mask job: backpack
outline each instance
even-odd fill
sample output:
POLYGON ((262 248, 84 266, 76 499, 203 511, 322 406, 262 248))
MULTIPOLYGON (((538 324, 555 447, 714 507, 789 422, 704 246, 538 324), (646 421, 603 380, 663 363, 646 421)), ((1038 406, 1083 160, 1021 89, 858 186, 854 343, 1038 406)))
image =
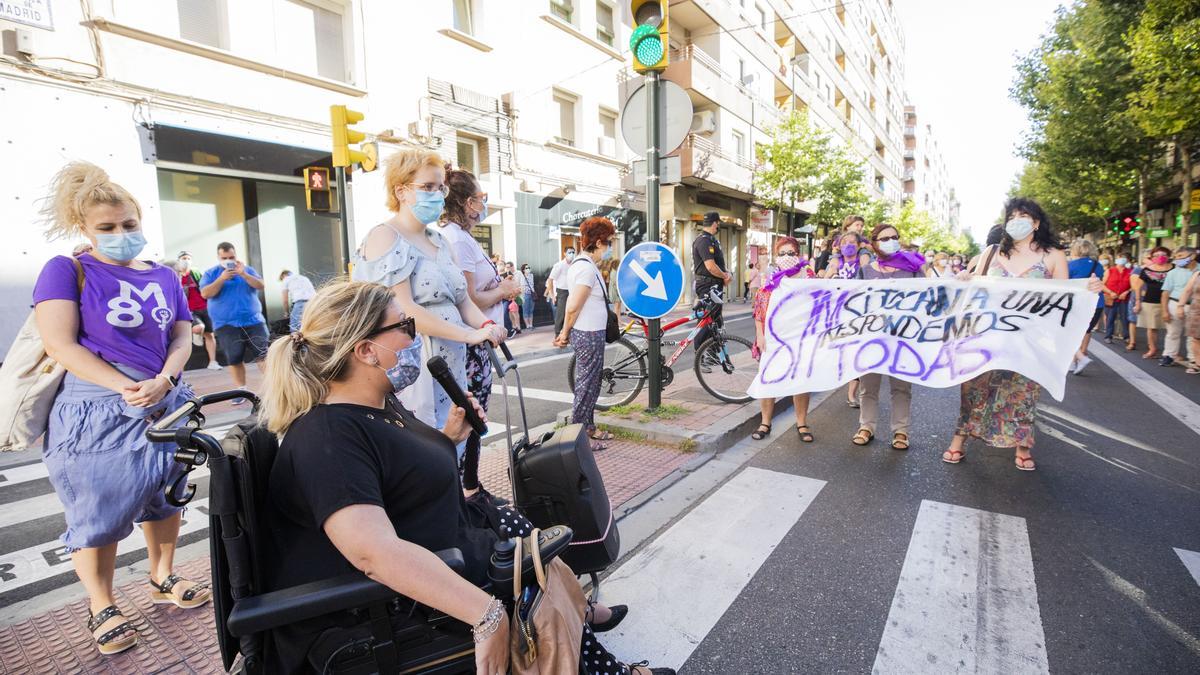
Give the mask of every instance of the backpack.
MULTIPOLYGON (((12 451, 23 450, 32 445, 45 433, 51 408, 67 369, 47 355, 36 325, 35 313, 31 312, 18 333, 0 368, 0 451, 12 451)), ((83 267, 77 258, 71 257, 76 273, 77 288, 82 293, 85 280, 83 267)))

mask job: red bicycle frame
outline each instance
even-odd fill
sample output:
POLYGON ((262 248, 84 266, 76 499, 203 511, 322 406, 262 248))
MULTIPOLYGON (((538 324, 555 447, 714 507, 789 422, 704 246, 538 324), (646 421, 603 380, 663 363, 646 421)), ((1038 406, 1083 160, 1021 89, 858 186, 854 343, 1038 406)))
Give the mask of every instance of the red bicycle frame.
MULTIPOLYGON (((679 344, 677 348, 665 362, 666 367, 672 367, 686 349, 694 340, 697 334, 704 328, 714 324, 711 313, 706 311, 697 324, 679 344)), ((694 317, 686 316, 672 321, 660 327, 659 339, 661 340, 666 333, 675 328, 686 324, 694 320, 694 317)), ((628 333, 636 325, 640 326, 644 338, 649 339, 649 327, 647 322, 640 317, 635 317, 622 329, 622 334, 628 333)))

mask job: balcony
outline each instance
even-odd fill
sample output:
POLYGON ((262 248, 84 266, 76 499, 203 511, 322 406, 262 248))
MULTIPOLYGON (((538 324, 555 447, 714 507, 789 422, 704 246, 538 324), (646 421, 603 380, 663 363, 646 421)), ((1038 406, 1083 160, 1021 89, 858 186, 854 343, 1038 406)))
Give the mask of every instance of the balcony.
POLYGON ((672 51, 670 64, 665 72, 665 77, 685 89, 692 95, 693 103, 696 107, 703 107, 706 102, 711 103, 730 111, 742 119, 749 121, 753 119, 754 109, 754 101, 735 76, 722 70, 719 63, 711 56, 694 45, 688 45, 681 49, 672 51))
POLYGON ((694 134, 690 134, 677 152, 681 161, 681 174, 685 183, 697 185, 713 191, 736 197, 743 198, 752 195, 752 187, 754 164, 747 158, 737 158, 731 152, 707 138, 694 134))
POLYGON ((904 135, 907 137, 915 137, 916 133, 915 126, 906 126, 904 129, 904 135))

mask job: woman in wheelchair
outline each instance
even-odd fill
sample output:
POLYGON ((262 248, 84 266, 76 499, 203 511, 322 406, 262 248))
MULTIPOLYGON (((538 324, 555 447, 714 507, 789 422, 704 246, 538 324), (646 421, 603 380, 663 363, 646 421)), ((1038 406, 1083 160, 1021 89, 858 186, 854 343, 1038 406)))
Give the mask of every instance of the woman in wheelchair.
MULTIPOLYGON (((283 588, 359 570, 400 594, 473 626, 477 672, 482 675, 507 672, 509 653, 509 624, 500 601, 480 588, 485 582, 493 545, 498 539, 528 534, 532 525, 515 510, 503 506, 494 529, 470 526, 458 475, 455 446, 471 431, 460 408, 453 409, 443 430, 435 430, 415 418, 392 395, 414 382, 421 367, 420 341, 414 341, 415 327, 386 287, 372 283, 343 281, 324 286, 307 305, 299 331, 274 343, 268 353, 260 416, 263 425, 282 439, 269 478, 269 529, 278 564, 272 585, 283 588), (451 570, 432 551, 458 547, 467 565, 464 577, 451 570)), ((601 646, 592 632, 611 629, 625 616, 623 607, 612 609, 596 604, 584 628, 582 654, 588 673, 670 673, 674 671, 622 664, 601 646)), ((276 655, 271 672, 290 672, 305 669, 305 654, 322 627, 307 623, 275 633, 276 655)))

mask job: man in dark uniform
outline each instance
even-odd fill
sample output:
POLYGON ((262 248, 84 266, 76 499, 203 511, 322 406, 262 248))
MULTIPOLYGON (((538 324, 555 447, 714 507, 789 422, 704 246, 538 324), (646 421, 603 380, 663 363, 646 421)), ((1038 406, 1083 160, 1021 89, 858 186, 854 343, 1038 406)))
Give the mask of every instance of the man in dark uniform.
MULTIPOLYGON (((732 280, 732 275, 728 273, 723 252, 716 236, 717 229, 720 222, 720 215, 716 212, 707 212, 704 217, 701 233, 695 239, 692 246, 692 252, 695 296, 698 302, 702 298, 706 298, 715 287, 719 295, 724 300, 724 287, 732 280)), ((698 333, 693 347, 697 350, 711 335, 711 328, 705 328, 698 333)), ((722 306, 718 305, 715 309, 713 315, 716 327, 722 326, 722 306)), ((701 364, 705 367, 712 364, 701 364)))

